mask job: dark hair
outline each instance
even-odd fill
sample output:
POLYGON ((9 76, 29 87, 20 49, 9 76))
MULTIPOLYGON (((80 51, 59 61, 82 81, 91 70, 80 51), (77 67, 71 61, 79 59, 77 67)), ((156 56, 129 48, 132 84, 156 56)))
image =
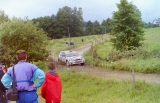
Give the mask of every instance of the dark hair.
POLYGON ((53 62, 49 62, 48 67, 48 69, 53 70, 55 69, 55 64, 53 62))
POLYGON ((12 64, 11 62, 10 67, 14 66, 13 62, 12 64))
POLYGON ((24 50, 18 50, 16 53, 17 59, 20 60, 25 60, 27 55, 26 51, 24 50))

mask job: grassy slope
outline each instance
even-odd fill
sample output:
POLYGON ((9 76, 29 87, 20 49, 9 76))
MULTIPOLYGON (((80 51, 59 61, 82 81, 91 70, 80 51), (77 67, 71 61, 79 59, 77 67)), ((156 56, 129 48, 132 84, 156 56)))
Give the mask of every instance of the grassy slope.
POLYGON ((145 32, 146 35, 145 36, 146 41, 145 39, 145 43, 147 46, 147 50, 149 50, 151 52, 156 51, 154 50, 160 51, 160 45, 159 41, 160 35, 160 28, 154 28, 150 29, 146 29, 145 32))
POLYGON ((93 35, 87 36, 77 37, 67 38, 59 39, 55 39, 50 41, 50 47, 47 48, 51 49, 52 52, 57 53, 62 50, 70 49, 78 47, 86 44, 95 40, 104 36, 107 36, 107 34, 103 35, 93 35), (66 44, 65 43, 69 41, 70 42, 74 42, 74 47, 72 46, 66 47, 66 44), (82 42, 82 37, 84 40, 84 42, 82 42))
MULTIPOLYGON (((98 78, 93 77, 88 75, 82 74, 78 74, 74 71, 70 72, 70 74, 69 75, 67 70, 65 71, 58 71, 60 75, 62 82, 63 87, 62 98, 62 102, 60 103, 157 103, 160 101, 159 96, 160 95, 159 91, 160 87, 159 85, 153 85, 144 83, 146 82, 140 81, 142 82, 138 81, 136 83, 136 89, 133 88, 133 86, 132 82, 126 81, 121 82, 114 80, 106 80, 98 78)), ((40 103, 44 103, 42 98, 39 98, 40 103)))
MULTIPOLYGON (((86 61, 91 64, 94 65, 109 68, 114 69, 125 70, 129 71, 129 70, 133 69, 137 72, 152 73, 159 73, 160 71, 160 57, 159 59, 160 51, 160 45, 159 41, 160 35, 160 28, 154 28, 150 29, 146 29, 145 32, 145 38, 146 40, 144 41, 145 49, 151 54, 155 55, 156 56, 144 59, 139 57, 140 58, 132 59, 133 58, 126 59, 126 58, 119 60, 115 62, 107 62, 103 60, 99 60, 93 59, 96 61, 91 61, 92 59, 91 53, 87 53, 86 56, 86 61)), ((100 44, 95 46, 94 48, 97 52, 98 56, 104 59, 106 58, 110 51, 111 52, 112 52, 113 48, 111 43, 107 41, 108 42, 100 43, 100 44)), ((115 55, 113 54, 113 56, 117 56, 115 55)))

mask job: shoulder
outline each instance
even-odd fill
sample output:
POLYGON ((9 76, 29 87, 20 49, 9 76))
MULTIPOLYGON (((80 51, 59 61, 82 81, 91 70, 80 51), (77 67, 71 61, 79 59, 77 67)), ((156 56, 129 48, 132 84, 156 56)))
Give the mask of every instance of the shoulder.
POLYGON ((9 67, 7 71, 7 73, 11 74, 11 72, 13 68, 14 67, 9 67))
POLYGON ((33 70, 34 72, 38 67, 36 65, 28 62, 20 62, 16 64, 15 67, 16 68, 24 68, 28 69, 29 68, 33 70))
POLYGON ((26 64, 27 65, 35 67, 38 67, 36 65, 28 62, 25 62, 26 64))

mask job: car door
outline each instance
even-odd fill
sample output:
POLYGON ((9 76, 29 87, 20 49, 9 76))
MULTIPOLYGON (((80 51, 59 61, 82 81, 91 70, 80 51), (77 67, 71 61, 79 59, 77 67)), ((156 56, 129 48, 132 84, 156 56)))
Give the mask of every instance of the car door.
POLYGON ((66 60, 66 55, 64 51, 62 54, 62 62, 64 62, 65 64, 66 60))
POLYGON ((63 59, 62 54, 63 52, 60 52, 58 59, 62 62, 62 57, 63 59))

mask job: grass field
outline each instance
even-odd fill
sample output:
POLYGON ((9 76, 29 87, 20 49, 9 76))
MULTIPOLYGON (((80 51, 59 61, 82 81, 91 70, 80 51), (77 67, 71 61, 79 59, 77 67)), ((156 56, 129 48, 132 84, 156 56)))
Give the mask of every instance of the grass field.
POLYGON ((160 51, 160 44, 159 40, 160 36, 160 28, 158 27, 159 28, 155 28, 147 29, 145 31, 145 35, 146 33, 145 38, 147 40, 144 41, 147 47, 147 50, 151 51, 149 52, 160 51))
POLYGON ((123 53, 118 53, 116 54, 115 50, 114 50, 111 42, 109 41, 104 42, 94 46, 95 51, 96 50, 98 57, 102 58, 101 59, 93 58, 90 52, 86 53, 86 56, 85 56, 87 63, 91 64, 92 65, 108 68, 112 69, 116 69, 129 71, 132 69, 133 69, 137 72, 148 73, 160 73, 160 44, 159 40, 160 36, 160 28, 154 28, 150 29, 145 29, 145 38, 143 47, 137 49, 136 54, 132 51, 134 53, 135 57, 133 59, 133 56, 129 57, 124 56, 132 53, 130 52, 123 53), (108 58, 113 59, 113 61, 107 61, 108 58), (123 58, 119 59, 120 55, 123 58))
POLYGON ((99 39, 97 38, 101 38, 108 35, 106 34, 102 35, 92 35, 88 36, 74 37, 70 38, 56 39, 50 40, 50 46, 47 48, 50 49, 52 52, 57 53, 62 50, 66 50, 67 49, 68 50, 81 46, 94 41, 95 40, 99 39), (72 46, 66 47, 66 43, 65 45, 66 42, 74 42, 74 46, 72 46), (82 38, 84 40, 82 43, 82 38))
MULTIPOLYGON (((159 97, 160 95, 159 89, 160 91, 160 86, 156 84, 148 84, 143 81, 136 81, 136 88, 134 88, 133 83, 129 81, 122 81, 122 82, 114 80, 115 79, 102 79, 94 77, 89 75, 76 73, 74 70, 69 73, 71 74, 68 74, 68 71, 62 70, 64 71, 58 70, 58 72, 61 78, 63 90, 62 91, 62 99, 61 103, 159 103, 160 99, 159 97)), ((45 103, 44 99, 40 96, 40 89, 38 89, 39 101, 39 103, 45 103)), ((14 103, 16 102, 11 102, 14 103)))

